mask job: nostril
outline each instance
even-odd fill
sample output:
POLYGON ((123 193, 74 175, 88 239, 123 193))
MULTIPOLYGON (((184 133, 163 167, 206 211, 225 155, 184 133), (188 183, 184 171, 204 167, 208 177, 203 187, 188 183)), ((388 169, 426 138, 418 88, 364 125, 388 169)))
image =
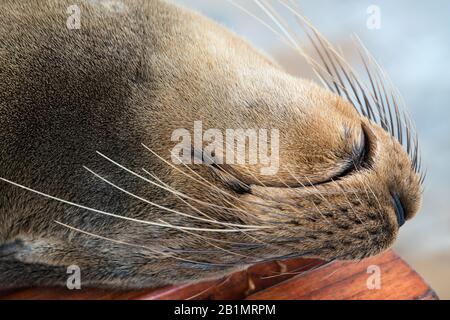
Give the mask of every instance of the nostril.
POLYGON ((405 214, 404 206, 403 206, 399 196, 398 194, 393 194, 393 200, 395 212, 396 212, 397 220, 399 227, 401 227, 405 222, 406 221, 405 214))

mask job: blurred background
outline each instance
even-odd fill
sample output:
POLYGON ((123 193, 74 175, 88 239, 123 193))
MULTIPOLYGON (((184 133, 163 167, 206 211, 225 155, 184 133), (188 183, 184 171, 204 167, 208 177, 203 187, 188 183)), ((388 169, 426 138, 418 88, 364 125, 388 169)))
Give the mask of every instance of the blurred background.
MULTIPOLYGON (((390 76, 404 98, 416 123, 421 140, 423 160, 427 171, 423 207, 417 217, 402 227, 395 249, 404 259, 410 263, 437 292, 441 299, 450 299, 450 105, 450 1, 446 0, 420 1, 402 0, 391 1, 387 0, 296 0, 302 11, 331 42, 343 48, 344 52, 353 45, 351 34, 357 34, 390 76)), ((226 0, 173 0, 176 2, 205 14, 233 31, 270 55, 289 72, 305 78, 315 78, 301 57, 267 28, 226 0)), ((238 4, 244 6, 252 13, 270 22, 269 18, 251 0, 233 0, 238 4)), ((293 21, 293 15, 282 6, 272 1, 280 15, 288 21, 293 21)), ((349 61, 357 65, 357 52, 352 51, 354 55, 347 56, 349 61)))

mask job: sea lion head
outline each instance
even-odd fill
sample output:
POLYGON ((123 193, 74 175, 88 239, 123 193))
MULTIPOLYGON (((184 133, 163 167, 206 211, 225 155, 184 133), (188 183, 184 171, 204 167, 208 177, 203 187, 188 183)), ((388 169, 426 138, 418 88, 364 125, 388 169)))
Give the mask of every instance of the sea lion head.
MULTIPOLYGON (((230 224, 219 227, 234 230, 222 233, 220 238, 210 237, 201 247, 210 246, 218 253, 201 257, 211 262, 258 261, 282 257, 303 256, 330 259, 359 259, 379 253, 392 245, 398 234, 399 228, 419 210, 422 191, 418 143, 411 121, 401 107, 401 99, 384 74, 362 45, 360 51, 369 81, 364 83, 360 78, 328 41, 311 26, 309 30, 313 35, 311 39, 322 60, 311 64, 328 87, 324 88, 312 82, 291 76, 272 62, 231 35, 217 34, 221 45, 227 45, 225 53, 218 50, 203 52, 199 64, 204 66, 205 74, 195 78, 197 101, 190 105, 191 111, 174 121, 183 128, 192 128, 195 121, 202 122, 202 134, 212 129, 221 131, 220 148, 206 150, 213 139, 209 139, 202 147, 189 144, 192 155, 186 164, 177 163, 172 171, 173 187, 199 201, 190 203, 218 222, 230 224), (227 152, 231 149, 237 154, 240 147, 227 145, 227 129, 240 129, 249 152, 252 137, 258 140, 261 130, 269 136, 266 153, 275 157, 276 169, 265 173, 269 163, 251 162, 248 152, 243 163, 236 163, 236 157, 230 162, 227 152), (274 130, 278 133, 270 139, 270 134, 274 130), (189 162, 195 158, 203 163, 189 162), (252 136, 247 129, 254 129, 252 136)), ((182 210, 196 214, 189 206, 183 205, 182 210)))
POLYGON ((2 234, 12 234, 8 227, 39 239, 50 238, 69 247, 51 252, 61 252, 62 258, 41 253, 35 262, 53 264, 69 261, 74 251, 70 240, 74 231, 97 237, 79 237, 80 250, 74 254, 77 261, 99 263, 98 270, 103 270, 103 261, 128 265, 156 285, 213 278, 256 262, 298 256, 332 259, 360 259, 380 252, 392 245, 402 224, 413 217, 420 208, 422 176, 417 136, 396 90, 364 47, 359 47, 367 81, 358 75, 332 45, 305 20, 304 25, 319 59, 315 60, 289 39, 289 43, 306 58, 325 86, 293 76, 237 36, 204 17, 161 1, 86 1, 81 5, 82 19, 81 29, 66 29, 66 5, 59 1, 49 0, 36 16, 37 1, 25 10, 20 1, 7 10, 5 26, 19 24, 18 33, 5 28, 10 62, 2 80, 7 85, 3 93, 9 100, 4 123, 16 125, 3 131, 10 137, 2 154, 8 155, 0 181, 14 185, 8 200, 16 199, 2 234), (23 192, 35 192, 42 198, 30 202, 23 192), (22 30, 35 32, 24 40, 22 30), (22 15, 34 19, 16 19, 22 15))

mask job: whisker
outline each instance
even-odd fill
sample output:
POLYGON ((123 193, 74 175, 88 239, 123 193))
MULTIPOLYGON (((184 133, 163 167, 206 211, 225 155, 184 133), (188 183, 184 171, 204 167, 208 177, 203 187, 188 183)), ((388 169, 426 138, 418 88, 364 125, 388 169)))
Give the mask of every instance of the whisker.
MULTIPOLYGON (((364 116, 376 122, 394 138, 398 140, 400 144, 404 146, 411 160, 413 168, 419 174, 421 182, 423 179, 423 174, 419 169, 419 148, 417 134, 413 135, 413 124, 404 107, 400 110, 398 102, 403 101, 387 75, 363 45, 361 41, 357 38, 359 46, 363 50, 359 50, 371 87, 371 91, 362 84, 351 67, 346 61, 306 18, 288 4, 287 1, 277 0, 281 4, 293 14, 309 39, 319 56, 332 83, 335 87, 334 89, 328 83, 327 87, 341 96, 345 96, 349 101, 355 105, 360 105, 357 109, 364 116), (372 103, 374 103, 378 112, 378 119, 373 112, 372 103), (340 74, 341 72, 345 76, 349 89, 340 74), (406 134, 406 139, 404 142, 402 131, 404 130, 406 134), (397 132, 394 131, 394 122, 397 126, 397 132), (313 33, 314 38, 309 34, 308 29, 313 33), (354 96, 355 100, 349 95, 350 91, 354 96), (374 67, 370 69, 368 61, 374 67), (335 61, 339 65, 339 70, 336 66, 335 61), (359 98, 361 93, 364 101, 359 98), (325 53, 322 53, 319 47, 323 49, 325 53)), ((313 69, 317 68, 317 64, 311 64, 313 69)), ((306 60, 310 62, 311 58, 306 60)))
POLYGON ((240 209, 229 208, 213 204, 209 204, 197 199, 188 196, 180 192, 168 187, 163 186, 155 182, 150 180, 143 176, 139 174, 119 163, 113 160, 102 153, 98 151, 97 150, 97 154, 98 154, 102 157, 118 167, 135 176, 141 179, 146 182, 177 195, 188 199, 196 202, 221 209, 234 210, 236 210, 243 211, 240 209))
MULTIPOLYGON (((329 224, 331 224, 331 223, 325 216, 322 212, 312 200, 311 202, 322 218, 329 224)), ((315 186, 310 182, 312 187, 315 188, 316 192, 311 193, 320 200, 320 195, 317 194, 318 193, 320 194, 320 191, 318 190, 316 186, 315 186)), ((287 167, 288 172, 294 177, 294 179, 304 187, 302 188, 306 188, 306 186, 291 173, 287 167)), ((307 178, 306 175, 305 178, 307 178)))
POLYGON ((313 265, 317 263, 317 261, 313 261, 309 263, 298 268, 296 268, 290 271, 278 272, 276 272, 276 274, 268 276, 261 277, 260 279, 268 279, 275 278, 283 276, 292 275, 296 275, 300 274, 301 271, 303 271, 313 265))
POLYGON ((181 261, 187 262, 198 265, 206 265, 220 267, 233 266, 233 264, 222 264, 224 263, 218 264, 214 263, 202 262, 197 261, 183 258, 175 256, 175 255, 156 250, 147 246, 133 244, 127 242, 106 237, 83 230, 69 225, 56 220, 54 222, 60 225, 73 231, 87 235, 96 238, 123 245, 140 248, 148 250, 154 253, 158 254, 167 258, 172 258, 181 261))
MULTIPOLYGON (((150 148, 143 144, 144 149, 145 148, 153 154, 162 161, 184 175, 202 185, 208 188, 213 188, 217 192, 224 194, 224 195, 234 199, 243 204, 248 205, 248 204, 267 207, 268 208, 273 208, 269 205, 241 199, 233 195, 226 191, 219 188, 215 185, 210 182, 203 177, 181 161, 182 165, 188 170, 198 177, 198 178, 202 180, 199 180, 180 169, 159 155, 150 148)), ((232 206, 238 211, 243 213, 246 215, 251 215, 252 217, 256 217, 250 212, 246 211, 227 200, 223 199, 226 202, 232 206)), ((175 155, 176 158, 180 160, 179 158, 175 155)))
POLYGON ((314 271, 316 271, 328 266, 337 260, 338 259, 331 259, 333 260, 324 261, 323 263, 316 266, 310 269, 309 269, 302 271, 302 269, 301 268, 299 272, 292 271, 292 272, 281 273, 276 275, 264 277, 263 279, 279 277, 286 275, 305 275, 314 271))
MULTIPOLYGON (((210 217, 197 208, 192 205, 187 201, 182 198, 184 198, 197 202, 204 206, 208 207, 212 207, 227 211, 229 210, 233 211, 237 209, 235 209, 209 203, 190 197, 178 191, 174 192, 171 190, 175 191, 175 190, 171 188, 168 184, 164 182, 154 174, 150 173, 149 171, 144 168, 141 168, 141 170, 156 180, 162 185, 166 188, 170 190, 177 198, 194 210, 200 214, 208 218, 210 217)), ((244 225, 247 226, 249 225, 244 225)))
POLYGON ((255 3, 263 10, 265 14, 271 18, 271 19, 283 33, 288 40, 292 43, 294 47, 297 47, 298 45, 296 40, 292 38, 291 33, 289 33, 286 29, 286 25, 283 25, 280 20, 275 17, 273 11, 271 12, 272 11, 265 6, 265 5, 258 0, 254 0, 255 3))
MULTIPOLYGON (((247 202, 219 188, 207 180, 199 174, 190 168, 182 161, 180 161, 184 167, 195 175, 202 180, 199 180, 183 171, 159 155, 150 148, 144 144, 141 145, 149 151, 159 159, 168 165, 189 178, 202 185, 206 187, 211 188, 216 191, 236 200, 239 202, 245 203, 247 202)), ((223 200, 235 208, 239 211, 245 214, 249 214, 247 212, 236 206, 236 205, 224 198, 223 200)), ((176 158, 180 160, 177 156, 175 155, 176 158)))
POLYGON ((220 280, 220 282, 218 281, 207 288, 206 289, 187 298, 184 300, 192 300, 204 294, 213 288, 217 288, 221 286, 231 279, 232 275, 230 275, 224 278, 225 279, 220 280))
MULTIPOLYGON (((235 1, 231 0, 226 0, 236 7, 250 16, 259 22, 264 26, 267 28, 276 35, 283 40, 285 40, 283 36, 273 28, 266 22, 262 19, 257 16, 242 6, 236 3, 235 1)), ((288 41, 284 41, 290 46, 291 45, 288 41)))
MULTIPOLYGON (((247 173, 253 177, 256 181, 259 184, 266 188, 268 188, 266 184, 264 184, 261 180, 251 173, 251 172, 247 167, 246 169, 247 173)), ((302 213, 296 208, 292 204, 285 202, 283 202, 283 204, 288 206, 298 213, 302 213)), ((265 194, 264 196, 270 200, 271 201, 278 202, 280 202, 269 195, 271 194, 265 194)), ((292 189, 286 184, 284 185, 290 189, 292 189)), ((279 177, 277 176, 280 181, 281 181, 279 177)), ((280 216, 283 214, 279 214, 280 216)))
POLYGON ((108 184, 124 193, 141 201, 156 207, 163 210, 193 219, 206 222, 227 226, 244 227, 254 229, 266 229, 272 227, 266 226, 247 226, 238 224, 234 224, 222 222, 215 220, 211 220, 211 218, 207 219, 190 215, 173 209, 171 209, 153 202, 132 193, 120 187, 106 179, 84 165, 83 168, 85 169, 96 177, 108 184))
MULTIPOLYGON (((286 168, 286 169, 291 176, 292 177, 296 180, 297 183, 301 185, 305 190, 306 188, 306 186, 291 172, 289 168, 286 168)), ((311 193, 318 199, 322 198, 321 197, 327 201, 322 195, 318 189, 312 184, 310 185, 313 186, 315 188, 316 192, 311 193)), ((329 223, 330 223, 327 219, 321 212, 320 210, 319 210, 321 214, 321 218, 322 217, 329 223)), ((315 205, 313 201, 314 207, 315 205)), ((317 206, 316 209, 318 209, 317 206)), ((306 179, 306 176, 305 177, 306 179)))
POLYGON ((322 193, 317 187, 317 186, 313 184, 311 180, 305 175, 304 177, 308 180, 308 182, 312 188, 313 187, 316 191, 318 193, 313 193, 316 195, 320 198, 326 202, 327 202, 329 208, 332 209, 336 207, 332 205, 327 198, 324 197, 322 193))
POLYGON ((30 188, 25 186, 6 179, 0 177, 0 180, 8 183, 15 186, 53 200, 72 206, 89 211, 116 218, 130 221, 138 223, 150 225, 159 227, 177 229, 190 230, 210 232, 220 232, 225 233, 234 232, 251 231, 255 231, 258 229, 211 229, 201 228, 187 227, 171 225, 166 225, 155 222, 148 221, 136 219, 107 212, 89 207, 69 201, 56 197, 47 194, 30 188))
POLYGON ((293 9, 291 5, 295 6, 294 1, 277 0, 282 5, 292 13, 315 49, 323 65, 321 65, 311 58, 299 44, 295 33, 288 24, 284 22, 270 4, 265 1, 253 0, 282 32, 282 35, 261 19, 244 8, 235 4, 239 8, 260 22, 297 52, 311 65, 312 69, 327 88, 350 101, 363 116, 379 124, 405 147, 412 162, 413 169, 420 175, 419 181, 423 184, 424 174, 421 170, 417 132, 412 139, 413 124, 406 112, 405 108, 400 112, 398 104, 402 99, 383 70, 368 52, 359 39, 359 44, 363 51, 359 50, 371 85, 371 91, 360 81, 351 67, 342 56, 334 48, 298 10, 293 9), (369 68, 366 57, 375 66, 375 70, 369 68), (404 145, 402 130, 406 131, 407 138, 404 145), (372 104, 374 104, 379 114, 376 118, 372 104), (394 123, 397 123, 397 132, 394 132, 394 123), (341 76, 340 71, 345 76, 346 84, 341 76), (318 46, 325 50, 323 54, 318 46), (308 29, 313 33, 313 38, 308 29), (387 85, 389 86, 389 94, 387 85))
MULTIPOLYGON (((363 227, 367 233, 370 238, 370 234, 368 230, 367 231, 367 227, 362 220, 361 220, 349 198, 348 198, 344 189, 338 182, 333 179, 330 180, 339 188, 339 189, 343 191, 342 193, 350 207, 353 213, 358 219, 362 224, 363 227)), ((358 202, 359 200, 362 205, 362 203, 358 196, 358 202)), ((355 193, 354 191, 353 193, 355 193)))
MULTIPOLYGON (((254 260, 250 261, 246 261, 245 263, 257 263, 260 259, 247 255, 238 253, 234 251, 226 249, 217 245, 208 240, 217 241, 217 239, 211 238, 206 237, 201 235, 184 230, 180 230, 183 232, 194 236, 203 239, 206 243, 220 251, 245 258, 249 258, 254 260)), ((160 221, 164 223, 164 222, 161 218, 160 221)))

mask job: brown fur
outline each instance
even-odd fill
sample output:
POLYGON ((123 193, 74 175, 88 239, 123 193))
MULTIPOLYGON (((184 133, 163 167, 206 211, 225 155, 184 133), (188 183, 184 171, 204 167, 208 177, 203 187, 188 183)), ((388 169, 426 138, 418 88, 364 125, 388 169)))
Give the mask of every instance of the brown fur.
POLYGON ((66 29, 67 8, 73 1, 40 0, 36 1, 3 0, 0 4, 0 160, 0 177, 55 197, 130 218, 193 228, 224 229, 240 228, 219 223, 264 227, 238 232, 200 231, 158 226, 117 218, 56 201, 0 180, 0 269, 0 287, 65 284, 67 265, 80 265, 83 285, 126 287, 145 287, 217 278, 256 262, 296 255, 329 259, 359 259, 381 252, 390 246, 397 236, 398 226, 392 200, 392 193, 399 194, 408 218, 416 213, 420 204, 420 182, 405 151, 384 129, 357 113, 349 102, 311 82, 290 76, 277 65, 236 36, 202 16, 161 1, 125 1, 125 10, 110 10, 97 1, 81 1, 81 30, 66 29), (213 187, 183 166, 173 167, 144 148, 142 143, 170 162, 171 134, 177 128, 191 128, 196 120, 202 120, 204 128, 275 128, 280 130, 280 169, 275 176, 261 176, 258 166, 189 166, 213 187), (370 145, 366 163, 347 175, 334 180, 352 154, 354 145, 360 141, 364 129, 370 145), (126 190, 157 204, 192 216, 203 217, 201 213, 220 223, 209 222, 170 212, 124 193, 94 176, 83 165, 126 190), (118 167, 95 152, 100 152, 137 173, 153 181, 141 168, 147 169, 179 194, 158 187, 118 167), (203 202, 180 199, 181 193, 203 202), (197 179, 189 178, 182 171, 197 179))

